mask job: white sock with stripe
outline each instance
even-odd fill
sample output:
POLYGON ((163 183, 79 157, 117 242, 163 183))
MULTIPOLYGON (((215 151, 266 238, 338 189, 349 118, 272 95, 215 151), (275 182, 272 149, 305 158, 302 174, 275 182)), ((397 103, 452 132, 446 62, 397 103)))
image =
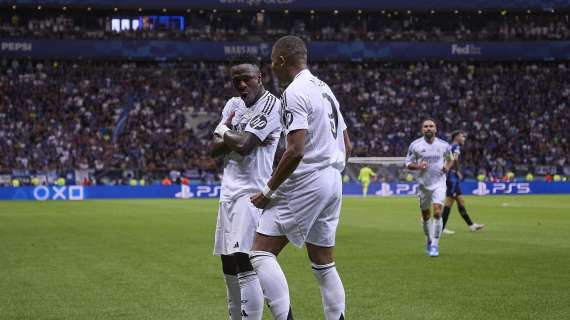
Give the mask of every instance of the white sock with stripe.
POLYGON ((248 271, 246 272, 238 273, 238 277, 241 294, 241 314, 243 319, 254 320, 261 320, 263 315, 263 308, 264 298, 259 279, 255 271, 248 271))
POLYGON ((441 217, 439 218, 434 218, 433 223, 432 243, 434 245, 438 245, 438 244, 443 227, 443 223, 441 217))
POLYGON ((325 317, 325 320, 335 320, 344 319, 345 307, 345 292, 334 262, 324 265, 318 265, 313 263, 312 266, 313 272, 320 286, 321 294, 325 317))
POLYGON ((237 276, 233 275, 224 274, 226 284, 227 288, 227 297, 228 309, 229 315, 231 320, 241 320, 241 297, 240 288, 237 276))
POLYGON ((275 320, 287 320, 292 319, 288 285, 284 274, 276 259, 276 256, 271 253, 262 251, 251 251, 250 256, 251 262, 257 274, 267 302, 273 316, 275 320))

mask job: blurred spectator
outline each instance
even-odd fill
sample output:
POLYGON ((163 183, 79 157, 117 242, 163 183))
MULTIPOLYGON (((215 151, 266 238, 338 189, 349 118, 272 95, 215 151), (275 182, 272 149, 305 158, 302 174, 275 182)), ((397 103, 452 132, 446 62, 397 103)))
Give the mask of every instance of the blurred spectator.
POLYGON ((165 177, 162 181, 161 185, 162 184, 164 186, 168 186, 172 185, 172 181, 167 177, 165 177))

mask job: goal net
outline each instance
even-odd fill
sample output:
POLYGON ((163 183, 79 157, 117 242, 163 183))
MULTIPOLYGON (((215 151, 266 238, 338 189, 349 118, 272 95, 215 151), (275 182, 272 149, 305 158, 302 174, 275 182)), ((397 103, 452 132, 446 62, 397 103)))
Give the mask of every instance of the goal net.
POLYGON ((411 177, 409 177, 410 171, 405 168, 405 157, 350 157, 348 161, 344 174, 344 182, 357 182, 357 178, 362 167, 366 166, 370 168, 375 172, 377 176, 373 181, 384 182, 392 182, 405 181, 411 177))

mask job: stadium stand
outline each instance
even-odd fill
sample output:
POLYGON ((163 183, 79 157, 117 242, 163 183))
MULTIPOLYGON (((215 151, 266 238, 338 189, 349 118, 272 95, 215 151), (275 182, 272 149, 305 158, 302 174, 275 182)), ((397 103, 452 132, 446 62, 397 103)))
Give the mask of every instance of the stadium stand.
MULTIPOLYGON (((108 183, 126 183, 124 171, 135 172, 136 176, 155 174, 147 179, 160 179, 174 170, 174 177, 187 176, 197 179, 215 179, 217 163, 205 155, 205 148, 212 126, 217 120, 225 100, 234 94, 228 80, 226 66, 218 63, 157 63, 26 61, 4 59, 0 63, 0 111, 0 170, 65 171, 75 168, 96 170, 100 178, 112 171, 119 171, 108 183), (199 122, 187 120, 202 115, 199 122)), ((430 116, 440 120, 440 135, 447 139, 452 129, 465 129, 471 138, 465 149, 464 168, 466 177, 474 178, 482 171, 499 177, 511 170, 523 175, 541 166, 556 166, 559 173, 569 166, 570 142, 569 85, 567 76, 570 66, 567 62, 457 63, 446 62, 430 63, 313 63, 313 72, 329 83, 337 94, 353 137, 356 155, 392 156, 405 154, 407 143, 416 137, 421 119, 430 116)), ((269 70, 265 65, 265 81, 271 91, 276 92, 269 70)))

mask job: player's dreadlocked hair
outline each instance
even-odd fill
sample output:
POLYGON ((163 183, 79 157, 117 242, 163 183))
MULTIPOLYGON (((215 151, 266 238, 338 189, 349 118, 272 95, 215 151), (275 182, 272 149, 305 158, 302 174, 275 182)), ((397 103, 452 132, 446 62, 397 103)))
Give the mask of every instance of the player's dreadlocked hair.
POLYGON ((230 60, 229 66, 234 66, 244 64, 250 64, 256 66, 260 69, 261 69, 261 60, 258 58, 252 55, 246 54, 241 54, 243 55, 238 55, 230 60))

